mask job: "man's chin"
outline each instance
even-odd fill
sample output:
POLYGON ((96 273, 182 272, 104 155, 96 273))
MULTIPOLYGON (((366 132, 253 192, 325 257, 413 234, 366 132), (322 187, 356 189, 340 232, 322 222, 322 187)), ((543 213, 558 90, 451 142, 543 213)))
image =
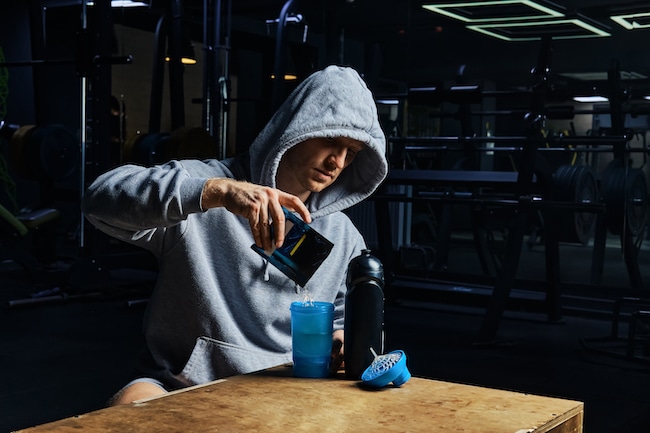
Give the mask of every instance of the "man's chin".
POLYGON ((322 191, 331 185, 334 182, 320 182, 314 181, 312 182, 311 182, 308 189, 313 193, 317 193, 322 191))

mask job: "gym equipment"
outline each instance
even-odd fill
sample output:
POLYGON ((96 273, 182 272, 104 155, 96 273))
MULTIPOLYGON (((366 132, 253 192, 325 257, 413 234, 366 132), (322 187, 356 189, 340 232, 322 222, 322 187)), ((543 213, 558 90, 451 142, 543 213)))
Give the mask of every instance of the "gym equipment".
MULTIPOLYGON (((585 165, 562 165, 555 171, 553 178, 552 199, 561 202, 595 204, 599 202, 599 193, 596 178, 591 168, 585 165)), ((557 215, 558 240, 562 242, 577 243, 586 245, 589 241, 593 232, 596 214, 592 212, 577 212, 571 213, 563 212, 557 215)))
POLYGON ((564 242, 586 245, 594 235, 592 282, 597 284, 601 274, 607 230, 621 235, 621 243, 633 288, 641 285, 636 254, 646 221, 647 195, 644 172, 614 161, 600 181, 592 167, 582 161, 589 154, 611 153, 617 161, 625 161, 632 152, 647 152, 647 148, 631 149, 629 143, 631 134, 622 127, 623 110, 616 63, 610 71, 611 93, 620 97, 611 99, 612 127, 601 136, 573 137, 564 134, 550 137, 541 132, 546 118, 570 119, 577 110, 552 105, 556 92, 548 80, 550 44, 549 40, 543 40, 537 67, 532 70, 537 82, 527 91, 511 92, 530 99, 529 109, 499 113, 521 119, 525 135, 476 137, 468 126, 467 117, 475 114, 465 108, 485 97, 497 97, 499 92, 482 92, 479 87, 464 84, 447 89, 419 89, 408 94, 409 105, 413 96, 421 102, 429 99, 458 103, 459 109, 450 115, 461 122, 462 135, 457 137, 389 138, 393 168, 386 182, 387 186, 401 185, 408 194, 388 194, 385 189, 374 196, 381 257, 390 278, 387 283, 387 298, 396 298, 392 293, 400 291, 414 295, 435 289, 451 274, 444 274, 450 243, 450 233, 459 222, 454 215, 454 207, 464 205, 471 211, 474 242, 491 290, 485 315, 477 340, 483 344, 494 339, 517 273, 523 240, 531 227, 542 227, 546 270, 544 307, 550 322, 561 321, 559 243, 564 242), (400 275, 392 250, 388 203, 393 202, 437 204, 439 208, 432 269, 426 268, 425 278, 400 275), (497 157, 509 162, 510 170, 504 172, 503 163, 493 171, 479 171, 480 164, 472 163, 488 152, 493 156, 496 168, 497 157), (414 151, 433 155, 435 162, 428 161, 426 170, 406 168, 414 151), (550 167, 546 156, 556 156, 560 163, 556 170, 550 167), (462 161, 451 162, 449 155, 460 155, 462 161), (498 240, 495 232, 500 232, 504 235, 498 240))
POLYGON ((627 296, 614 300, 610 333, 604 336, 590 337, 584 337, 580 339, 581 346, 588 352, 607 356, 630 362, 630 366, 637 364, 646 366, 650 365, 650 320, 650 299, 627 296), (627 330, 621 325, 627 321, 627 330))
POLYGON ((631 167, 619 159, 613 159, 603 171, 601 179, 602 198, 607 207, 606 217, 608 230, 613 234, 620 235, 625 230, 629 230, 632 235, 638 235, 644 227, 646 222, 648 201, 646 180, 644 172, 640 169, 631 167))
POLYGON ((149 133, 136 135, 126 140, 122 149, 122 162, 133 162, 148 166, 164 163, 170 160, 187 158, 202 159, 214 158, 216 150, 212 137, 202 127, 181 127, 170 133, 149 133))
POLYGON ((12 136, 10 142, 10 163, 17 174, 26 179, 35 180, 45 180, 49 181, 66 179, 74 173, 79 163, 79 141, 71 131, 62 125, 48 125, 44 126, 26 125, 20 127, 12 136))
POLYGON ((47 208, 26 212, 15 215, 0 204, 0 262, 9 260, 23 267, 28 273, 34 282, 40 279, 41 273, 54 259, 53 248, 54 242, 52 238, 52 224, 61 216, 57 209, 47 208))

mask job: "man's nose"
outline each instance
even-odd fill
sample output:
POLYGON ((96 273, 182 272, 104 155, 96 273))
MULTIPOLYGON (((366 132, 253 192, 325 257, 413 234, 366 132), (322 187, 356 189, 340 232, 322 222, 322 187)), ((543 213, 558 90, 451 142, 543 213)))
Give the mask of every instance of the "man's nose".
POLYGON ((330 161, 336 168, 341 169, 345 166, 345 162, 347 157, 347 150, 345 149, 340 149, 342 150, 333 151, 330 155, 329 161, 330 159, 330 161))

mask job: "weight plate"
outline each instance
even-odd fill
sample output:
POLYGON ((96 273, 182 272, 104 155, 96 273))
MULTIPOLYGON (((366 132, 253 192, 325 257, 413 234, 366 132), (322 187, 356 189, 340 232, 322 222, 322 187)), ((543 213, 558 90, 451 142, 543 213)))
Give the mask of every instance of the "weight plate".
POLYGON ((148 166, 152 166, 167 161, 163 154, 163 150, 169 138, 169 133, 148 133, 137 136, 135 139, 129 139, 125 145, 122 157, 131 162, 148 166))
POLYGON ((10 164, 16 174, 26 179, 37 180, 61 180, 70 177, 78 166, 79 158, 79 141, 72 132, 62 125, 52 125, 41 127, 26 125, 19 128, 12 136, 10 142, 10 164))
POLYGON ((141 140, 144 135, 139 133, 129 137, 124 143, 122 147, 121 156, 121 162, 126 163, 130 162, 134 162, 134 155, 135 149, 139 140, 141 140))
POLYGON ((162 152, 162 157, 165 161, 173 159, 203 159, 214 158, 216 154, 216 146, 213 138, 207 131, 200 127, 181 127, 171 133, 169 141, 165 143, 165 146, 162 152))
POLYGON ((646 222, 647 210, 647 188, 645 176, 642 170, 635 168, 629 171, 626 178, 627 182, 625 188, 625 199, 626 207, 625 211, 626 225, 633 235, 637 235, 643 228, 646 222))
MULTIPOLYGON (((561 165, 553 175, 553 186, 552 199, 556 201, 583 204, 595 203, 598 199, 598 190, 595 176, 589 166, 579 165, 561 165)), ((558 231, 558 239, 563 242, 587 244, 590 238, 595 220, 595 212, 570 212, 563 210, 549 213, 555 217, 553 228, 558 231)))
MULTIPOLYGON (((596 178, 592 170, 586 166, 579 166, 576 170, 572 184, 572 190, 574 193, 574 202, 584 204, 596 204, 599 198, 596 178)), ((596 216, 595 212, 574 212, 574 221, 576 240, 584 245, 588 243, 594 227, 596 216)))
POLYGON ((35 174, 39 179, 58 180, 62 180, 67 178, 73 174, 77 167, 79 160, 79 143, 74 134, 65 127, 61 125, 51 125, 43 127, 37 127, 32 133, 29 142, 29 146, 34 163, 35 174))
POLYGON ((626 167, 621 159, 615 159, 609 163, 603 172, 601 179, 602 200, 606 207, 606 216, 607 228, 612 234, 619 235, 623 233, 624 227, 634 235, 638 234, 644 227, 647 216, 647 189, 645 175, 639 168, 626 167))

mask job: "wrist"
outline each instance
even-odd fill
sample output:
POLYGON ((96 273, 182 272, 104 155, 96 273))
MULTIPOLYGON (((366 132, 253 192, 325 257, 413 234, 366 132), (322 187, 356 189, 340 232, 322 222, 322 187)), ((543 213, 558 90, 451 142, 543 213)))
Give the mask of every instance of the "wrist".
POLYGON ((225 195, 227 189, 226 184, 229 179, 215 178, 210 178, 205 182, 201 196, 201 208, 205 210, 216 207, 220 207, 223 206, 223 198, 225 195))

